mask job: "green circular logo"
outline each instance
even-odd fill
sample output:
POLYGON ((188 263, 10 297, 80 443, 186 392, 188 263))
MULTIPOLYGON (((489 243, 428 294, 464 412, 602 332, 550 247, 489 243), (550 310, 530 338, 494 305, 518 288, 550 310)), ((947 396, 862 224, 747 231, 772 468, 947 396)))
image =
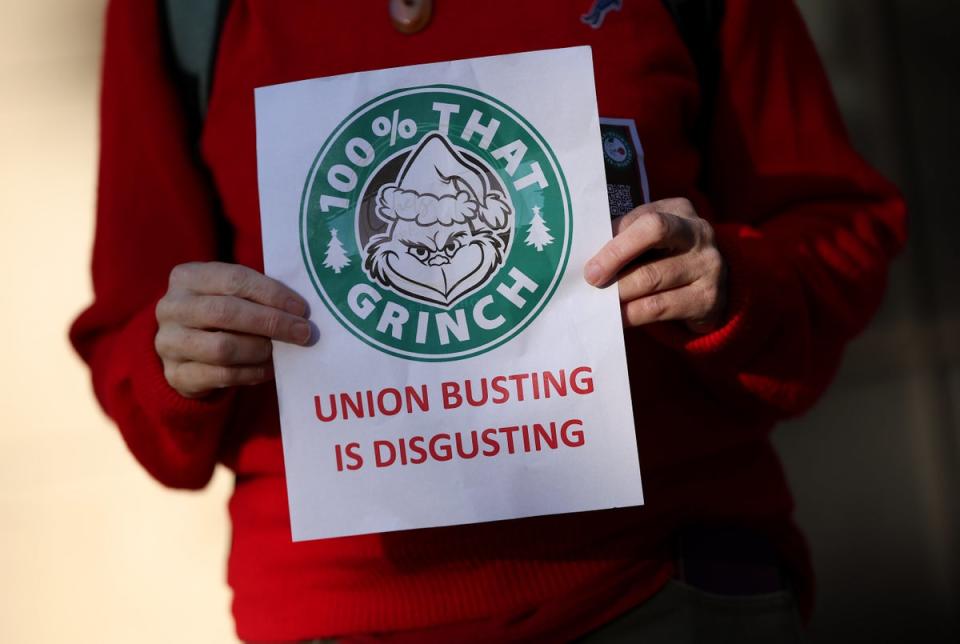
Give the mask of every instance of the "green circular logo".
POLYGON ((516 336, 540 313, 553 294, 566 267, 572 236, 572 217, 569 194, 560 165, 546 141, 520 114, 488 95, 463 87, 436 85, 397 90, 375 98, 350 114, 324 143, 314 162, 303 190, 300 227, 303 258, 318 294, 337 320, 362 341, 389 354, 408 359, 431 361, 456 360, 486 352, 516 336))
POLYGON ((633 154, 630 143, 620 134, 614 131, 607 131, 603 134, 602 141, 602 145, 606 161, 618 168, 624 168, 630 165, 633 160, 633 154))

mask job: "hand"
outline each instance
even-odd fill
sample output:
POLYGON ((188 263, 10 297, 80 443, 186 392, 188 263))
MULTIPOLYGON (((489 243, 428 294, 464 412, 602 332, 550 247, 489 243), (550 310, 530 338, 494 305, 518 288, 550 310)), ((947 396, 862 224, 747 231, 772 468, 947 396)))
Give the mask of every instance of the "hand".
POLYGON ((598 287, 606 286, 616 279, 619 289, 624 326, 640 326, 654 321, 673 320, 684 321, 689 329, 696 333, 706 333, 721 325, 726 299, 726 268, 723 258, 715 245, 713 229, 707 221, 699 217, 688 200, 679 198, 659 201, 644 205, 613 221, 614 237, 585 265, 584 275, 587 282, 598 287))
POLYGON ((257 384, 272 379, 272 339, 303 345, 309 342, 312 331, 305 317, 307 306, 303 298, 282 284, 252 269, 239 265, 210 262, 177 265, 170 273, 168 291, 157 304, 156 315, 159 326, 155 339, 155 348, 162 361, 167 382, 184 397, 195 398, 224 387, 257 384))

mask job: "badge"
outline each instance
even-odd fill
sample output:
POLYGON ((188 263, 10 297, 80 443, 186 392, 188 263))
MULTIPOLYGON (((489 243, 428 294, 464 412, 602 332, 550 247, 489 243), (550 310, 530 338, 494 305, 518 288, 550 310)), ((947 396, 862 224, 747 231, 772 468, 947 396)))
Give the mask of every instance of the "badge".
POLYGON ((602 145, 611 217, 615 218, 650 200, 648 182, 644 163, 643 150, 640 142, 635 123, 632 119, 617 119, 600 117, 600 124, 602 145))
POLYGON ((581 16, 581 21, 594 29, 599 29, 602 25, 607 13, 614 10, 619 11, 622 7, 622 0, 594 0, 590 9, 587 14, 581 16))

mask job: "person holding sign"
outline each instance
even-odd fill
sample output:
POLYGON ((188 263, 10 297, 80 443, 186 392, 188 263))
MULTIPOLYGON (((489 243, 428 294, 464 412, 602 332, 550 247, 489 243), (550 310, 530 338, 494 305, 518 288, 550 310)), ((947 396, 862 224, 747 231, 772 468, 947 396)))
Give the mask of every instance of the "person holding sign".
MULTIPOLYGON (((157 3, 112 0, 108 6, 103 76, 100 181, 93 269, 96 299, 72 326, 71 341, 92 370, 95 393, 140 464, 164 486, 193 489, 205 486, 219 462, 236 472, 229 576, 238 635, 243 641, 308 641, 314 638, 442 641, 611 641, 628 631, 647 641, 797 641, 796 602, 809 613, 812 574, 802 537, 792 523, 790 494, 768 435, 777 421, 809 409, 830 381, 846 342, 864 326, 880 302, 888 263, 905 241, 904 206, 896 190, 852 151, 817 57, 797 10, 789 0, 728 2, 717 37, 719 54, 714 101, 702 105, 705 86, 672 17, 661 2, 437 2, 431 19, 396 4, 397 27, 378 3, 230 2, 218 41, 216 71, 199 141, 172 65, 167 23, 157 3), (639 507, 299 542, 291 540, 276 392, 272 379, 272 341, 307 346, 316 338, 303 295, 264 275, 258 205, 254 89, 278 83, 393 67, 578 45, 592 46, 599 113, 619 124, 603 133, 608 167, 610 202, 626 213, 613 221, 614 237, 582 267, 589 285, 619 289, 646 505, 639 507)), ((374 252, 371 261, 385 280, 403 281, 412 293, 452 301, 461 294, 436 285, 463 268, 448 261, 456 249, 431 245, 430 220, 396 202, 377 246, 410 242, 411 253, 390 273, 374 252)), ((502 220, 494 187, 476 185, 471 192, 484 206, 485 255, 478 253, 476 266, 494 265, 502 220)), ((328 271, 347 270, 340 237, 330 232, 328 271)), ((541 217, 524 235, 541 248, 552 240, 541 217)), ((436 196, 451 220, 462 215, 453 192, 436 196)), ((423 183, 399 181, 394 190, 424 192, 423 183)))

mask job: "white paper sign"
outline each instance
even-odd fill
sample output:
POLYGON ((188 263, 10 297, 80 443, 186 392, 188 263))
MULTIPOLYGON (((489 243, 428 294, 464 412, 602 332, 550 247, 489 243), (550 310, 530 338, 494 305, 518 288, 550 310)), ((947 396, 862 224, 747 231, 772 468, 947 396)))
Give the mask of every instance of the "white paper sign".
POLYGON ((582 265, 611 237, 590 48, 580 47, 382 70, 257 88, 255 108, 265 271, 307 297, 320 340, 308 348, 275 343, 274 352, 293 539, 302 540, 636 505, 643 502, 616 288, 594 289, 582 280, 582 265))

